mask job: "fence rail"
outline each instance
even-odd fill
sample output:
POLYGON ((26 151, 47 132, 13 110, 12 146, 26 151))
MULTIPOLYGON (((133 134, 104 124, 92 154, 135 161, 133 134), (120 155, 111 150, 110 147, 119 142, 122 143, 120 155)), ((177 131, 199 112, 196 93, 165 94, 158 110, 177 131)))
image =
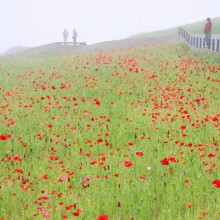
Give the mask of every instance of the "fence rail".
MULTIPOLYGON (((178 34, 182 36, 186 41, 189 45, 199 48, 204 49, 202 48, 206 48, 205 35, 206 34, 191 34, 186 31, 186 30, 181 27, 179 27, 178 30, 178 34)), ((220 52, 220 34, 212 34, 211 45, 211 50, 214 52, 220 52)))

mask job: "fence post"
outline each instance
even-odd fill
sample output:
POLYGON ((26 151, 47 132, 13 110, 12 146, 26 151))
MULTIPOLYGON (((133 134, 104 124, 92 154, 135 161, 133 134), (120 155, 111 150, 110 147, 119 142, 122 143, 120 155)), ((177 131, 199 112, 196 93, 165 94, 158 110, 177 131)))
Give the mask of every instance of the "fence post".
POLYGON ((205 38, 203 38, 203 48, 207 47, 206 46, 205 38))
POLYGON ((193 46, 196 46, 196 37, 193 37, 193 46))
POLYGON ((217 39, 217 44, 216 51, 219 52, 220 40, 220 39, 217 39))
POLYGON ((185 30, 183 28, 183 37, 185 40, 185 30))
POLYGON ((199 38, 199 48, 202 48, 202 38, 199 38))
POLYGON ((215 39, 212 39, 212 51, 215 51, 215 39))
POLYGON ((199 38, 198 40, 198 37, 196 37, 196 47, 198 48, 199 47, 198 42, 199 38))
POLYGON ((190 45, 193 45, 193 37, 191 35, 190 41, 190 45))
POLYGON ((190 37, 191 37, 189 33, 188 35, 188 39, 187 40, 190 45, 190 37))

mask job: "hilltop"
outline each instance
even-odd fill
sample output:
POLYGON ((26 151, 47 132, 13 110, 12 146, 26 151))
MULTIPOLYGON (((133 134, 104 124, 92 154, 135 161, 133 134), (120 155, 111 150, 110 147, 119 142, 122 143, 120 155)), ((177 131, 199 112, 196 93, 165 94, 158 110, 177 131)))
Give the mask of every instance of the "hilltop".
POLYGON ((134 47, 139 47, 147 45, 166 44, 171 44, 181 42, 184 40, 181 37, 176 34, 176 35, 171 36, 151 37, 141 38, 143 39, 137 38, 130 38, 118 40, 102 42, 86 46, 84 45, 75 46, 71 45, 63 45, 55 43, 41 46, 32 48, 19 48, 17 47, 9 49, 9 50, 2 54, 2 57, 19 58, 31 57, 46 56, 58 55, 71 54, 87 52, 94 52, 103 50, 105 51, 123 48, 134 47))
MULTIPOLYGON (((173 28, 152 32, 143 33, 131 36, 127 38, 119 40, 109 41, 102 42, 86 46, 84 45, 77 46, 69 45, 63 45, 55 43, 30 48, 24 47, 14 47, 1 54, 0 55, 1 57, 14 58, 35 57, 42 56, 47 56, 68 54, 72 54, 86 52, 94 52, 102 50, 106 51, 109 50, 132 47, 139 47, 147 45, 164 44, 170 44, 184 42, 184 41, 178 34, 178 27, 173 27, 173 28)), ((204 21, 200 21, 190 24, 182 25, 180 26, 192 34, 201 34, 203 31, 204 21)), ((220 34, 220 17, 212 18, 213 26, 213 34, 220 34)))
MULTIPOLYGON (((130 38, 139 38, 154 37, 173 36, 177 34, 178 27, 174 27, 172 28, 167 29, 151 32, 146 32, 131 36, 130 38)), ((203 34, 205 19, 202 21, 200 21, 188 24, 182 25, 178 26, 180 27, 182 27, 186 30, 191 34, 203 34)), ((213 26, 212 29, 212 33, 215 34, 220 34, 220 17, 217 17, 212 19, 213 26)))

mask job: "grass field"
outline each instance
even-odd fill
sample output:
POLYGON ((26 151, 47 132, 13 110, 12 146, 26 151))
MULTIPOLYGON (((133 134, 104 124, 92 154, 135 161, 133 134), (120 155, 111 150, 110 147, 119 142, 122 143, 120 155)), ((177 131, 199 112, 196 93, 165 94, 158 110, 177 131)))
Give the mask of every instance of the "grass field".
POLYGON ((1 113, 0 122, 1 126, 0 135, 0 219, 8 220, 31 219, 81 219, 138 220, 173 219, 177 220, 212 219, 220 219, 220 186, 219 123, 220 117, 219 100, 220 64, 208 55, 195 54, 182 45, 173 46, 150 46, 141 48, 125 49, 74 56, 63 56, 57 57, 0 61, 0 101, 1 113))

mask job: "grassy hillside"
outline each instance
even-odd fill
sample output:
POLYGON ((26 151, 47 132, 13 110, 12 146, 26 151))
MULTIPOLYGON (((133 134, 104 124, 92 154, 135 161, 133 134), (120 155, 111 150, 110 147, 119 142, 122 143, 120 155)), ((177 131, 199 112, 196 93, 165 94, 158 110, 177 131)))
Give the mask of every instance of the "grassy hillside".
MULTIPOLYGON (((154 37, 171 36, 176 35, 178 32, 178 27, 174 27, 174 28, 167 29, 153 32, 145 33, 143 33, 136 35, 131 36, 131 38, 136 38, 136 37, 140 38, 145 37, 154 37)), ((183 27, 187 30, 192 34, 202 34, 204 29, 205 19, 202 21, 194 23, 183 25, 180 26, 183 27)), ((220 34, 220 17, 219 17, 212 19, 213 27, 213 34, 220 34)))

